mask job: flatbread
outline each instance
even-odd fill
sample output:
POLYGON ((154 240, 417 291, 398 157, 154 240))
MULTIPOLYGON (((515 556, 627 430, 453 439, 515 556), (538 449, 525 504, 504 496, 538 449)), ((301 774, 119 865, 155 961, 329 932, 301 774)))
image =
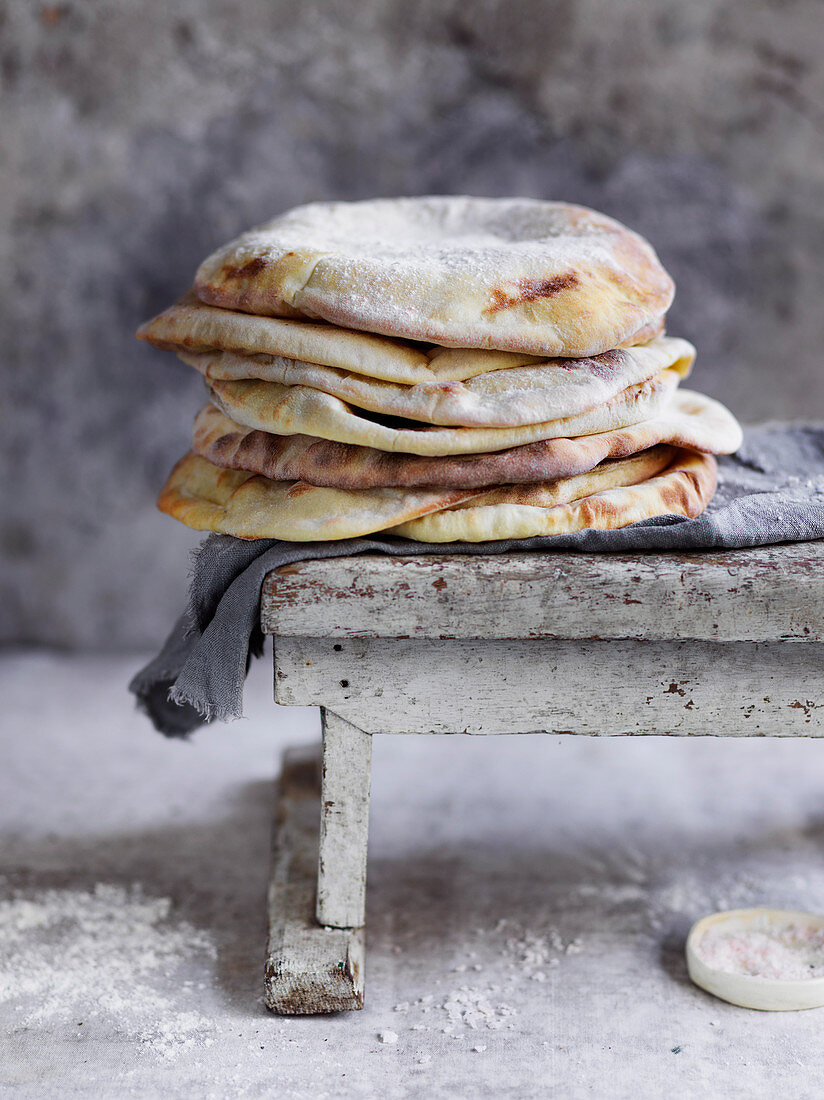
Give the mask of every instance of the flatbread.
POLYGON ((298 541, 319 541, 361 536, 469 498, 473 492, 445 489, 421 490, 377 489, 357 492, 315 487, 299 481, 278 482, 244 472, 222 469, 190 451, 174 468, 158 500, 159 509, 196 530, 219 532, 246 539, 271 538, 298 541))
POLYGON ((520 505, 546 509, 586 497, 608 488, 638 484, 659 474, 671 464, 677 453, 677 448, 664 444, 630 455, 623 459, 607 461, 577 476, 524 485, 503 485, 489 488, 474 496, 449 507, 452 511, 473 506, 484 507, 505 504, 520 505))
MULTIPOLYGON (((355 372, 367 376, 406 384, 440 380, 432 371, 426 346, 417 347, 399 340, 348 330, 320 321, 302 321, 256 316, 205 305, 192 292, 177 303, 142 325, 137 332, 138 337, 160 348, 177 351, 201 352, 219 350, 279 356, 355 372)), ((483 373, 485 368, 479 365, 477 373, 483 373)))
POLYGON ((723 405, 701 394, 679 389, 658 413, 634 425, 583 437, 549 439, 497 452, 466 456, 426 457, 394 453, 301 435, 281 436, 240 426, 209 403, 196 416, 193 450, 218 466, 251 471, 275 480, 302 480, 311 484, 350 489, 433 486, 470 489, 496 485, 540 482, 576 476, 607 460, 621 458, 662 443, 718 454, 735 452, 741 444, 741 427, 723 405))
POLYGON ((199 299, 209 304, 259 315, 319 317, 343 327, 463 348, 494 348, 550 356, 586 357, 632 342, 642 342, 671 303, 675 287, 647 241, 612 219, 581 206, 535 200, 435 196, 346 203, 315 203, 292 210, 236 239, 207 258, 198 270, 194 284, 199 299))
POLYGON ((683 377, 690 371, 696 351, 686 340, 662 337, 645 346, 614 350, 586 359, 555 359, 488 372, 463 382, 423 383, 411 386, 376 380, 343 370, 278 357, 241 355, 231 352, 180 353, 180 358, 200 371, 208 381, 258 379, 282 385, 304 385, 322 391, 362 409, 432 424, 461 427, 481 426, 514 427, 574 416, 607 402, 626 389, 671 368, 683 377))
MULTIPOLYGON (((159 508, 189 526, 201 530, 217 531, 243 538, 276 538, 294 541, 317 541, 354 537, 382 530, 408 519, 471 500, 478 492, 439 490, 420 491, 391 489, 352 491, 314 487, 302 482, 278 482, 241 472, 221 469, 191 452, 176 465, 158 501, 159 508)), ((667 465, 675 452, 670 447, 659 447, 630 458, 602 465, 579 478, 529 488, 536 500, 563 502, 613 486, 633 485, 656 474, 667 465)), ((505 487, 480 497, 499 503, 509 497, 519 501, 525 490, 521 487, 505 487)))
POLYGON ((588 435, 639 422, 659 411, 668 394, 674 390, 680 379, 676 371, 666 370, 654 378, 627 389, 608 402, 580 415, 532 425, 504 428, 433 427, 413 421, 379 419, 379 415, 363 412, 337 398, 305 386, 285 386, 268 382, 213 381, 209 387, 212 400, 226 415, 239 424, 280 435, 306 435, 389 451, 431 456, 469 454, 502 450, 543 439, 588 435))
MULTIPOLYGON (((433 515, 396 526, 390 532, 416 541, 442 543, 457 541, 480 542, 566 534, 585 529, 614 529, 657 516, 668 515, 695 517, 705 509, 715 491, 718 465, 712 456, 679 449, 669 466, 657 475, 633 485, 597 491, 566 503, 554 503, 541 487, 525 486, 507 498, 505 490, 494 490, 485 498, 469 501, 468 505, 440 511, 433 515)), ((576 490, 567 483, 567 492, 576 490)))
MULTIPOLYGON (((462 381, 492 371, 541 362, 545 357, 519 353, 473 349, 434 347, 341 328, 322 321, 302 321, 260 316, 208 306, 191 294, 141 326, 136 336, 160 348, 181 352, 197 353, 223 351, 249 356, 272 356, 307 364, 315 364, 404 385, 432 382, 462 381)), ((634 344, 643 344, 663 333, 663 318, 659 318, 634 344)), ((267 377, 266 373, 253 373, 254 367, 249 373, 223 377, 267 377)))

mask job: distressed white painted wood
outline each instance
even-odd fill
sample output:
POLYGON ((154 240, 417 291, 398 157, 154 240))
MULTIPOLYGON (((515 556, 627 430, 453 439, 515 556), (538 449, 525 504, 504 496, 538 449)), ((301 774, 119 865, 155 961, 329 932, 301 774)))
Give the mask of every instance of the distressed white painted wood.
MULTIPOLYGON (((824 702, 824 542, 723 553, 610 555, 443 555, 394 559, 372 555, 297 563, 267 577, 260 614, 263 631, 275 634, 276 700, 285 704, 318 704, 323 708, 324 766, 317 900, 317 918, 348 936, 363 923, 372 733, 529 733, 820 736, 824 702)), ((272 940, 269 965, 276 968, 288 954, 300 988, 300 950, 272 940)), ((330 989, 324 963, 319 988, 330 989)), ((314 973, 318 965, 304 952, 306 967, 314 973)), ((331 993, 314 1002, 332 1005, 331 993)))
POLYGON ((295 563, 271 573, 263 586, 261 614, 263 632, 279 635, 318 637, 430 637, 691 638, 722 641, 824 641, 824 539, 819 541, 733 551, 672 554, 583 554, 443 555, 400 558, 370 555, 295 563))
POLYGON ((362 1008, 364 988, 364 929, 332 930, 321 927, 314 918, 320 811, 319 753, 316 748, 289 751, 284 755, 275 824, 273 858, 269 889, 269 920, 265 982, 265 1002, 270 1009, 281 1014, 311 1014, 362 1008))
POLYGON ((371 736, 324 707, 322 715, 323 754, 322 759, 320 837, 318 862, 317 918, 321 924, 340 928, 359 927, 365 923, 365 899, 372 746, 371 736))
POLYGON ((740 643, 549 640, 317 639, 279 638, 276 650, 276 700, 285 704, 323 704, 367 732, 500 734, 544 731, 553 733, 818 736, 824 733, 824 646, 740 643))

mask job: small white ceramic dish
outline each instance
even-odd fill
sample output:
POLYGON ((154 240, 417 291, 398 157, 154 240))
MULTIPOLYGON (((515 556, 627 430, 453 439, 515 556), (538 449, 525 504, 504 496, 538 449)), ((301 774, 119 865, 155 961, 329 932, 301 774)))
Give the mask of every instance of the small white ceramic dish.
POLYGON ((819 932, 824 931, 824 916, 803 912, 763 908, 752 908, 715 913, 699 920, 691 927, 686 944, 686 956, 689 975, 695 984, 719 998, 745 1008, 776 1011, 790 1011, 824 1006, 824 977, 783 979, 728 972, 712 967, 697 948, 707 931, 744 935, 748 932, 779 933, 791 925, 819 932))

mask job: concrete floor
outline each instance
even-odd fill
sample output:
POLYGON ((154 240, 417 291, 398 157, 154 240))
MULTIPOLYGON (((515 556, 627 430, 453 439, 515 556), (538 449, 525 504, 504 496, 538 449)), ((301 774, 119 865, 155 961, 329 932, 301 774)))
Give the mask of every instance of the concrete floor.
POLYGON ((813 741, 548 738, 376 738, 367 938, 367 1008, 337 1017, 282 1019, 266 1013, 260 998, 272 781, 281 748, 317 737, 315 714, 272 707, 268 664, 258 663, 249 682, 246 721, 201 732, 190 745, 163 741, 132 708, 124 687, 139 659, 7 653, 0 661, 4 757, 0 780, 0 1094, 15 1097, 461 1097, 818 1097, 824 1094, 820 1011, 765 1015, 728 1006, 690 986, 683 962, 683 939, 692 920, 715 908, 765 903, 824 911, 824 749, 813 741))

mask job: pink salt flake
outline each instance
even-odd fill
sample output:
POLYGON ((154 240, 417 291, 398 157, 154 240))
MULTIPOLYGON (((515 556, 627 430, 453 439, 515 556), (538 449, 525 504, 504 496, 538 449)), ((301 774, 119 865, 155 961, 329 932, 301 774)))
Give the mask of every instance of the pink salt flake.
POLYGON ((796 923, 779 925, 765 920, 735 931, 725 931, 723 926, 708 929, 695 943, 695 952, 706 965, 720 972, 784 981, 824 978, 824 928, 796 923))

